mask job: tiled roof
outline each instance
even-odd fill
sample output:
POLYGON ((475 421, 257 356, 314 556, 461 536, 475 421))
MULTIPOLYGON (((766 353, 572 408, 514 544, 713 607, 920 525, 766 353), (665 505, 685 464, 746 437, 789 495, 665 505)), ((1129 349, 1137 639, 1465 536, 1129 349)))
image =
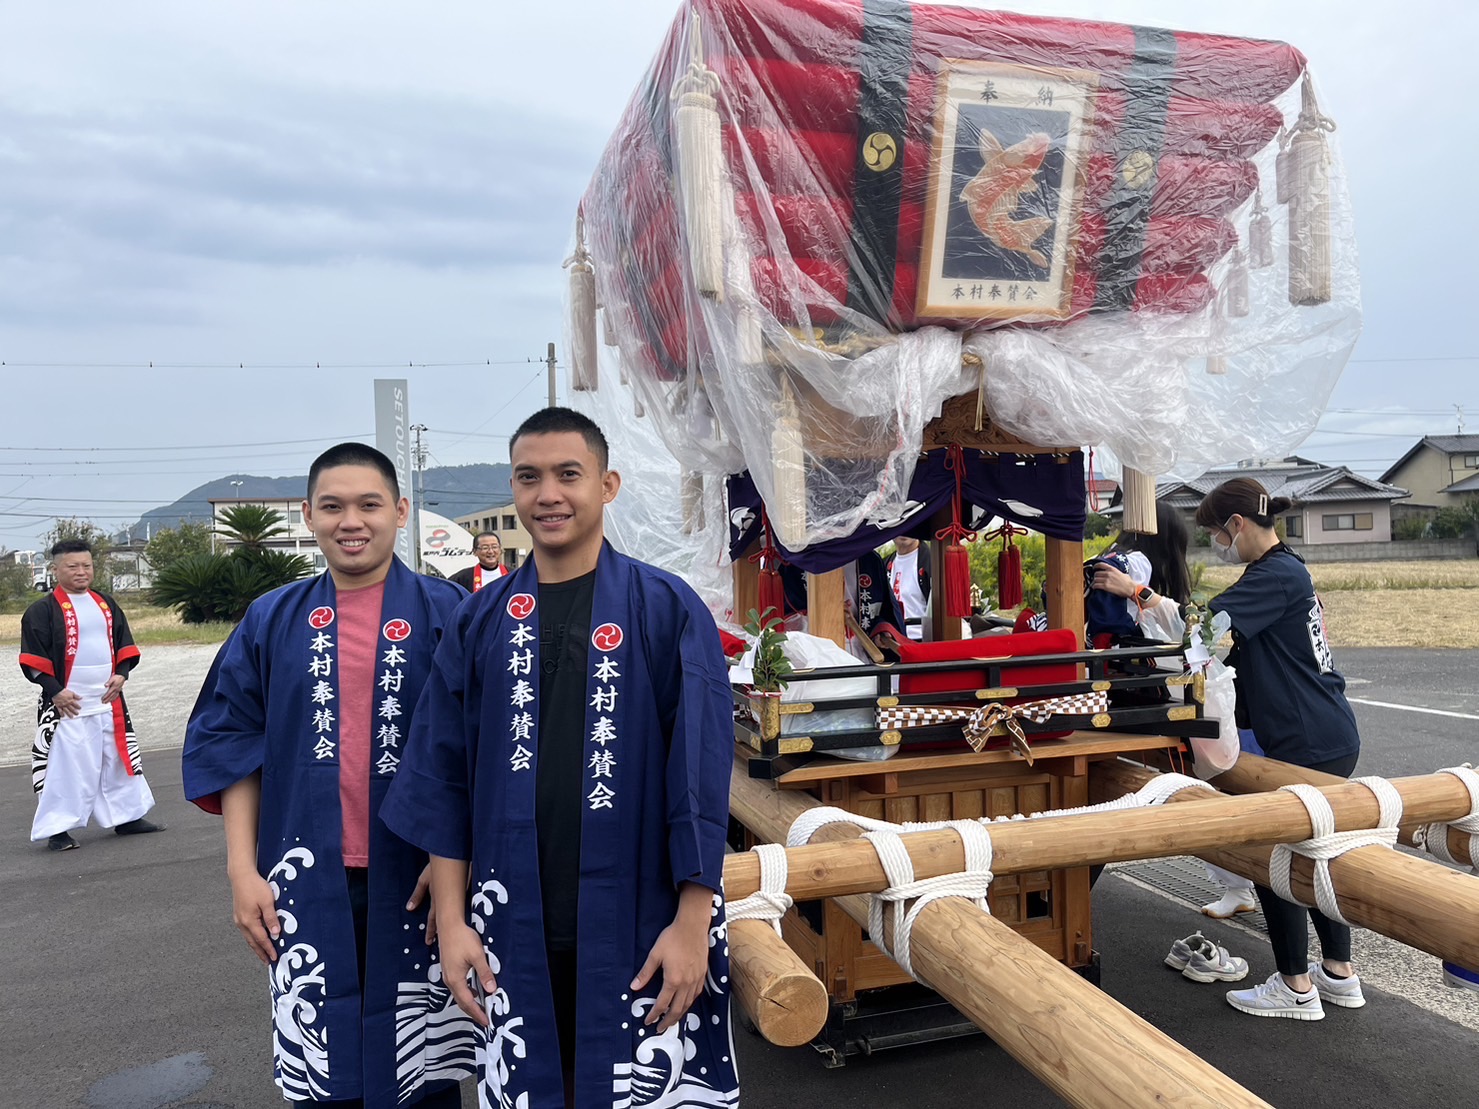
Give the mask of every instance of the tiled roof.
POLYGON ((1250 477, 1262 483, 1271 496, 1286 496, 1297 503, 1324 503, 1342 501, 1383 500, 1393 501, 1409 495, 1407 490, 1356 474, 1343 466, 1327 466, 1302 459, 1293 459, 1286 463, 1221 468, 1209 471, 1188 482, 1160 484, 1157 490, 1158 497, 1165 497, 1177 507, 1193 507, 1216 486, 1234 477, 1250 477))

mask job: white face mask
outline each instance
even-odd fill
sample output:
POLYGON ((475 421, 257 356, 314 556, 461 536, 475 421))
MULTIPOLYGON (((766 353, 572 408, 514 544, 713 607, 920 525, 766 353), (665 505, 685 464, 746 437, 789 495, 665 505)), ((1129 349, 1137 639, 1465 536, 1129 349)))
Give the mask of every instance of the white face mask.
POLYGON ((1230 537, 1230 542, 1226 545, 1219 543, 1215 535, 1211 539, 1212 551, 1219 560, 1225 563, 1236 565, 1242 563, 1242 559, 1237 549, 1236 540, 1236 535, 1228 529, 1225 521, 1222 531, 1230 537))

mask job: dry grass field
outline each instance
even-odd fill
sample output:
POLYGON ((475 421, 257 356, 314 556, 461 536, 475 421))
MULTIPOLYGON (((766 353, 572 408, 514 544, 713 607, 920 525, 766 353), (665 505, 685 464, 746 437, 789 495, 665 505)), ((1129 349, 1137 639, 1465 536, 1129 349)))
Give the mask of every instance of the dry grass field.
MULTIPOLYGON (((174 644, 206 644, 223 642, 231 629, 231 625, 224 623, 213 623, 198 625, 183 625, 174 611, 121 600, 136 641, 140 646, 174 644)), ((0 614, 0 644, 10 645, 19 643, 21 615, 17 614, 0 614)))
MULTIPOLYGON (((1326 610, 1328 635, 1334 647, 1382 647, 1479 648, 1479 560, 1433 561, 1310 564, 1309 569, 1326 610)), ((1238 579, 1240 567, 1209 564, 1201 577, 1200 589, 1211 595, 1238 579)))
MULTIPOLYGON (((1433 561, 1311 564, 1310 570, 1325 606, 1330 640, 1335 647, 1378 647, 1479 648, 1479 559, 1456 561, 1433 561)), ((140 645, 220 643, 231 630, 227 624, 183 625, 171 611, 124 601, 131 626, 140 645)), ((1202 570, 1197 590, 1212 595, 1231 584, 1241 574, 1241 568, 1210 563, 1202 570)), ((0 613, 0 644, 18 644, 20 615, 0 613)))

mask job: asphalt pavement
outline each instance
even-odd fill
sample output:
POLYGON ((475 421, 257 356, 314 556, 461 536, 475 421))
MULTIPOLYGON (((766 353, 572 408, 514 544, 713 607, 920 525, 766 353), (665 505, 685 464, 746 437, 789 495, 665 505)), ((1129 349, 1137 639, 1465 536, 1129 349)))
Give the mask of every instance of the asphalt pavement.
MULTIPOLYGON (((56 855, 26 841, 33 802, 25 767, 0 768, 0 879, 7 894, 0 923, 5 959, 0 1037, 6 1059, 0 1104, 5 1109, 263 1109, 281 1104, 272 1087, 265 975, 231 925, 220 822, 182 801, 177 750, 158 749, 156 735, 145 764, 167 833, 123 839, 95 829, 80 834, 83 850, 56 855)), ((1355 1109, 1479 1104, 1479 995, 1443 989, 1434 959, 1366 935, 1358 949, 1370 1003, 1360 1011, 1329 1008, 1322 1023, 1254 1019, 1234 1012, 1222 999, 1223 986, 1194 984, 1161 965, 1169 943, 1199 927, 1251 963, 1250 983, 1273 971, 1267 943, 1244 927, 1207 921, 1185 900, 1138 879, 1129 870, 1111 870, 1095 890, 1094 918, 1104 990, 1274 1105, 1355 1109)), ((1004 1103, 1019 1109, 1063 1104, 1026 1070, 983 1037, 892 1050, 828 1071, 811 1049, 780 1050, 737 1028, 743 1104, 750 1107, 888 1105, 933 1109, 1004 1103)), ((1349 678, 1365 745, 1360 772, 1398 776, 1479 759, 1479 651, 1345 650, 1336 659, 1349 678)))

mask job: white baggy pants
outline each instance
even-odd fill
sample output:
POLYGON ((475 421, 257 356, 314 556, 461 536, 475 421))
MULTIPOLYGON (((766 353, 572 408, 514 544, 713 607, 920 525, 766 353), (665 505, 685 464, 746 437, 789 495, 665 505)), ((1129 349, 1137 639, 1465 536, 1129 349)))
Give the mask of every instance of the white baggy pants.
POLYGON ((31 831, 31 841, 39 841, 57 833, 84 828, 92 817, 103 827, 113 827, 144 816, 156 803, 144 775, 130 776, 116 746, 112 711, 89 715, 61 719, 52 738, 45 779, 31 831))

